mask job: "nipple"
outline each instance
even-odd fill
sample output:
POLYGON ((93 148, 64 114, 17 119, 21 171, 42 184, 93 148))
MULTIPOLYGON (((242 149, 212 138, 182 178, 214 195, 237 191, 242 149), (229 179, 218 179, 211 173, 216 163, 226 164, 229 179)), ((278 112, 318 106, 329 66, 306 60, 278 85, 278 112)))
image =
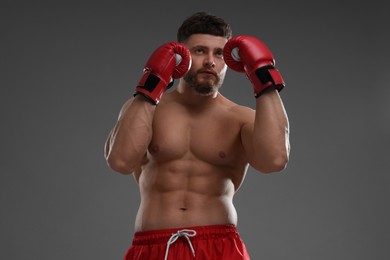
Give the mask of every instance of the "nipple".
POLYGON ((223 159, 226 158, 226 153, 222 151, 219 152, 219 157, 223 159))
POLYGON ((157 145, 153 145, 151 148, 151 153, 153 153, 153 154, 158 152, 159 150, 159 146, 157 145))

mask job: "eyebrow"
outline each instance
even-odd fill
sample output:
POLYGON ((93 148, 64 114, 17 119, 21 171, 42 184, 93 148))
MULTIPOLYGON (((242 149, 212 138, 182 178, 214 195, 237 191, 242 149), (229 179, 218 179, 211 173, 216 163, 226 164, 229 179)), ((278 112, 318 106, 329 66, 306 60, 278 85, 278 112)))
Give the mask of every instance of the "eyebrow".
POLYGON ((196 45, 190 48, 193 49, 200 48, 207 49, 208 49, 208 47, 201 45, 196 45))
MULTIPOLYGON (((211 49, 209 47, 202 45, 197 45, 192 47, 191 46, 191 50, 193 50, 198 48, 207 49, 211 49)), ((213 50, 221 51, 219 50, 223 50, 223 48, 217 47, 213 50)))

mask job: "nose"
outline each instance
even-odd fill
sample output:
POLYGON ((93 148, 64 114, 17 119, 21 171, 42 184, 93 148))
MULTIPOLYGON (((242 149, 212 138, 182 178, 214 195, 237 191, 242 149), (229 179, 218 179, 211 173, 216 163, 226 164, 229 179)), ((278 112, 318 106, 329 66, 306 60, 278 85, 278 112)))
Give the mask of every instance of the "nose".
POLYGON ((204 63, 204 64, 207 68, 208 67, 214 68, 216 65, 215 60, 213 56, 214 55, 209 55, 205 58, 204 63))

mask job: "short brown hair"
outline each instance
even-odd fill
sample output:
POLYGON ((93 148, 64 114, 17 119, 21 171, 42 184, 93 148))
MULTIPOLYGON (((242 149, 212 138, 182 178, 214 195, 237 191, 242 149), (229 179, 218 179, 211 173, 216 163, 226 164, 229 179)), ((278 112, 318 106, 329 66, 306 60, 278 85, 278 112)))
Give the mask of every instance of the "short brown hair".
POLYGON ((185 41, 193 34, 198 34, 196 33, 204 34, 208 34, 216 36, 221 36, 227 38, 225 39, 230 39, 232 36, 232 31, 230 25, 223 19, 214 15, 210 14, 206 12, 197 12, 185 19, 182 24, 179 28, 177 32, 177 41, 181 43, 185 41))

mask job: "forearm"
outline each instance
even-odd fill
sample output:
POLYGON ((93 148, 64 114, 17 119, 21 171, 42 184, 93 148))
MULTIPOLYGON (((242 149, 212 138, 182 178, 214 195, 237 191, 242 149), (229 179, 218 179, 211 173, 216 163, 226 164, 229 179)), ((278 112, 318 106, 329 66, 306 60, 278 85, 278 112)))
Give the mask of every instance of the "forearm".
POLYGON ((284 88, 285 84, 280 72, 275 67, 275 60, 272 54, 266 45, 261 41, 255 37, 246 35, 240 35, 232 38, 227 42, 224 48, 224 59, 229 67, 238 72, 244 72, 252 85, 256 99, 256 107, 255 120, 245 124, 242 130, 242 137, 244 149, 249 162, 254 167, 260 171, 265 172, 270 172, 281 171, 287 164, 289 153, 289 127, 286 113, 278 92, 284 88))
POLYGON ((122 108, 118 121, 108 137, 105 148, 106 159, 110 167, 115 170, 122 173, 130 173, 137 169, 141 164, 153 135, 152 125, 155 109, 163 94, 175 79, 180 78, 189 70, 191 63, 191 54, 186 46, 177 42, 171 42, 159 46, 151 55, 145 65, 142 76, 136 87, 135 94, 135 98, 128 101, 122 108))
POLYGON ((125 104, 121 111, 120 115, 116 124, 109 135, 106 143, 105 154, 107 162, 111 168, 119 172, 127 174, 133 172, 136 166, 140 164, 146 152, 152 137, 152 124, 155 107, 141 96, 137 96, 134 100, 125 104))
POLYGON ((286 112, 282 102, 277 91, 271 88, 256 99, 256 111, 255 120, 253 128, 253 150, 256 161, 262 163, 261 168, 262 166, 264 172, 269 172, 280 171, 284 169, 288 160, 290 147, 289 140, 289 124, 286 112))

